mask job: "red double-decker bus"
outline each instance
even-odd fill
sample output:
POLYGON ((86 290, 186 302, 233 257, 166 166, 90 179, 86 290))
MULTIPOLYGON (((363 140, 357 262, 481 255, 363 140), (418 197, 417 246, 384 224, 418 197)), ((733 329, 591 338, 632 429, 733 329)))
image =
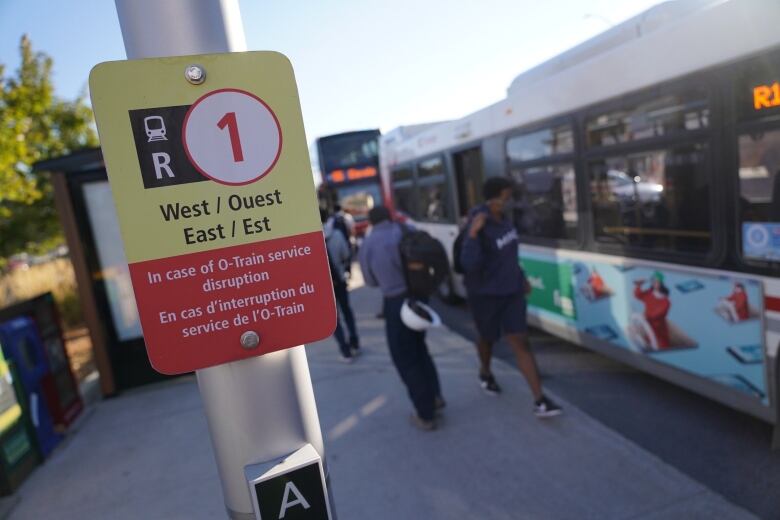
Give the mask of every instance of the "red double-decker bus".
POLYGON ((320 204, 332 210, 338 205, 354 218, 354 232, 356 236, 361 237, 368 225, 368 212, 372 207, 383 204, 383 197, 379 176, 379 130, 361 130, 322 137, 316 140, 322 183, 319 192, 320 204))

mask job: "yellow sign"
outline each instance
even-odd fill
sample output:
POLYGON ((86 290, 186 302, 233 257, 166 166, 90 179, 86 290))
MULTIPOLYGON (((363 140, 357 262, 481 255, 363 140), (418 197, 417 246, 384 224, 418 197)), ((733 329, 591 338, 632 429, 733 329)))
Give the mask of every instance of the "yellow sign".
POLYGON ((295 79, 288 58, 273 52, 251 52, 100 63, 90 74, 91 96, 147 347, 153 366, 163 373, 184 372, 293 346, 327 337, 336 325, 332 288, 295 79))
MULTIPOLYGON (((268 219, 268 225, 258 226, 265 240, 321 229, 296 85, 290 62, 283 55, 271 52, 253 52, 103 63, 95 67, 90 76, 90 89, 109 175, 129 263, 245 243, 246 231, 255 236, 254 220, 244 228, 244 218, 268 219), (183 121, 189 107, 202 97, 228 89, 248 91, 268 105, 283 129, 281 152, 274 167, 251 192, 216 182, 170 182, 180 180, 187 181, 198 173, 189 162, 182 141, 183 121), (184 69, 195 62, 206 71, 206 82, 193 86, 185 79, 184 69), (156 187, 144 185, 146 170, 161 183, 156 187), (235 235, 227 225, 240 217, 235 235), (142 136, 133 135, 134 126, 141 126, 142 136), (294 218, 288 218, 291 208, 295 208, 294 218), (161 131, 164 139, 153 140, 161 131)), ((216 149, 233 159, 230 121, 220 130, 218 119, 213 126, 214 133, 205 133, 202 154, 216 149), (212 134, 222 140, 210 142, 206 139, 212 134)), ((240 113, 237 126, 244 150, 250 151, 252 145, 244 135, 240 113)))

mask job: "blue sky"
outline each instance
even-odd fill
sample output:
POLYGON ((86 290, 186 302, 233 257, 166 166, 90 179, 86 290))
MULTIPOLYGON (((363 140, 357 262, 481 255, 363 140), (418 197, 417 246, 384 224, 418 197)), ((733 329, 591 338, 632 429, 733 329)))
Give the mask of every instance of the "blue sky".
MULTIPOLYGON (((503 98, 510 81, 520 72, 656 4, 659 0, 488 0, 412 0, 242 1, 240 5, 249 50, 278 50, 289 56, 296 70, 308 140, 339 131, 378 127, 387 131, 399 125, 458 118, 503 98)), ((28 33, 36 49, 54 57, 54 79, 59 97, 72 98, 85 88, 90 68, 99 62, 126 58, 113 0, 0 0, 0 62, 14 70, 18 64, 18 45, 21 34, 28 33)))

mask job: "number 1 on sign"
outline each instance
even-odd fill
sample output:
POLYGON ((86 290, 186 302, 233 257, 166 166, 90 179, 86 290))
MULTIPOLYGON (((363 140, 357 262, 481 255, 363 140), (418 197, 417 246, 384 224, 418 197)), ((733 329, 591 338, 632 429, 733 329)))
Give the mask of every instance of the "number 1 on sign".
POLYGON ((234 162, 243 162, 244 160, 243 153, 240 140, 235 112, 229 112, 222 117, 218 123, 218 126, 222 131, 227 125, 231 144, 234 162))

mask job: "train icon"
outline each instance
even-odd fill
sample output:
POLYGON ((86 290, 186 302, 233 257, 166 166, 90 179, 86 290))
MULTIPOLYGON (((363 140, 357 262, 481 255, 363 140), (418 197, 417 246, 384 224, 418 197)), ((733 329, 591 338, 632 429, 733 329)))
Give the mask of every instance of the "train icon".
POLYGON ((148 138, 148 142, 167 140, 166 134, 166 130, 163 118, 160 116, 149 116, 144 119, 144 126, 146 134, 148 138))

